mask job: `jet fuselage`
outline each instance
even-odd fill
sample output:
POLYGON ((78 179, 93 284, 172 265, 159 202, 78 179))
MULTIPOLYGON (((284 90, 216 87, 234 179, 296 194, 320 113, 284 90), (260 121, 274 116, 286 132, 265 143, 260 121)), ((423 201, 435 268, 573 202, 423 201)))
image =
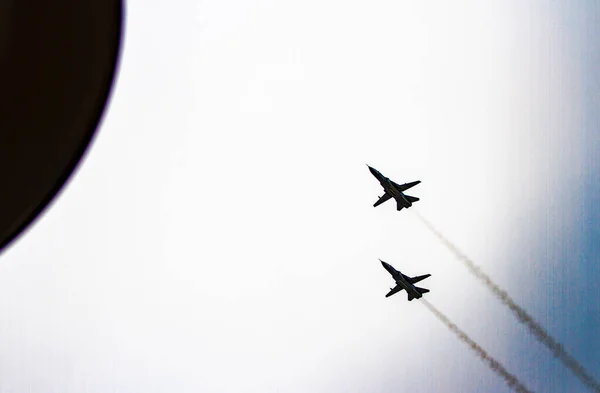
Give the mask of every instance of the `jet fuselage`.
POLYGON ((381 174, 378 170, 369 166, 370 171, 377 179, 379 181, 385 192, 392 196, 396 201, 400 203, 406 208, 412 207, 412 203, 406 198, 404 194, 393 185, 390 179, 381 174))
POLYGON ((422 297, 422 294, 416 289, 414 285, 406 280, 403 275, 394 268, 389 264, 383 261, 381 261, 382 264, 387 271, 391 274, 395 281, 397 285, 398 285, 404 289, 415 298, 418 299, 422 297))

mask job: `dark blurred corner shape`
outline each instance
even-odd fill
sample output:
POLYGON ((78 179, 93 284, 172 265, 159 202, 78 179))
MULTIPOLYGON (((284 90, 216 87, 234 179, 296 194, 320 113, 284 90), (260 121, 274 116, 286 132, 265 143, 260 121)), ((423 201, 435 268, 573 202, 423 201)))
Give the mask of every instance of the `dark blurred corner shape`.
POLYGON ((0 252, 29 226, 58 193, 81 159, 97 128, 111 89, 119 57, 123 9, 122 0, 0 0, 0 252))

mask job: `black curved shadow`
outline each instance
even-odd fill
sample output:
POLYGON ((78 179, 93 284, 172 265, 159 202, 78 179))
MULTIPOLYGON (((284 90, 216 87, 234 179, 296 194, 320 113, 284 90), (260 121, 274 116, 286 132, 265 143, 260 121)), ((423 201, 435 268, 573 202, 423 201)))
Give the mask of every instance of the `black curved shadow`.
POLYGON ((14 2, 9 10, 8 38, 0 51, 0 96, 0 252, 33 223, 60 191, 72 174, 86 151, 96 132, 113 86, 120 54, 123 19, 123 4, 121 0, 58 0, 49 2, 43 1, 14 2))

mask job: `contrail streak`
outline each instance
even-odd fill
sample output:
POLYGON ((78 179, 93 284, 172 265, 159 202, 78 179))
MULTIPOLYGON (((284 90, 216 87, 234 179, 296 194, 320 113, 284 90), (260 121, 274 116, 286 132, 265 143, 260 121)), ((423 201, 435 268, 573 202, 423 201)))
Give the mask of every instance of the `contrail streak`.
POLYGON ((428 221, 416 211, 413 211, 417 216, 439 239, 446 247, 452 251, 455 255, 469 270, 472 274, 488 287, 488 288, 498 299, 512 311, 516 318, 530 330, 533 335, 553 353, 554 357, 558 359, 585 385, 597 393, 600 393, 600 384, 570 355, 565 350, 562 345, 550 336, 541 325, 538 324, 526 311, 516 304, 504 290, 499 287, 471 260, 465 255, 452 243, 447 239, 428 221))
POLYGON ((427 301, 423 298, 421 298, 420 302, 424 305, 462 341, 468 345, 479 357, 482 360, 487 364, 489 368, 503 378, 509 387, 519 393, 531 393, 516 377, 505 369, 498 361, 493 358, 480 346, 466 335, 458 326, 453 323, 443 314, 427 301))

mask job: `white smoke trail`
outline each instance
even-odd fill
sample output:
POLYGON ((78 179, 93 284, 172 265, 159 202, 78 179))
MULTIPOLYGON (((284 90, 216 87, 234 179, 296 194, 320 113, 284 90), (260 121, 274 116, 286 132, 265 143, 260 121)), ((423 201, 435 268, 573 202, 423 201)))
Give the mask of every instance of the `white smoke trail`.
POLYGON ((568 354, 560 343, 559 343, 523 309, 514 302, 507 293, 499 287, 471 260, 465 255, 452 243, 441 234, 432 224, 413 209, 418 218, 430 229, 447 248, 451 250, 460 261, 467 267, 469 271, 485 285, 498 299, 512 311, 516 318, 530 330, 533 335, 553 353, 554 357, 558 359, 584 384, 596 393, 600 393, 600 385, 573 357, 568 354))
POLYGON ((509 387, 519 393, 531 393, 516 377, 505 369, 504 366, 488 354, 484 349, 471 339, 456 325, 450 321, 448 317, 447 317, 427 301, 423 298, 421 298, 420 302, 424 305, 462 341, 470 347, 477 355, 490 369, 503 378, 509 387))

